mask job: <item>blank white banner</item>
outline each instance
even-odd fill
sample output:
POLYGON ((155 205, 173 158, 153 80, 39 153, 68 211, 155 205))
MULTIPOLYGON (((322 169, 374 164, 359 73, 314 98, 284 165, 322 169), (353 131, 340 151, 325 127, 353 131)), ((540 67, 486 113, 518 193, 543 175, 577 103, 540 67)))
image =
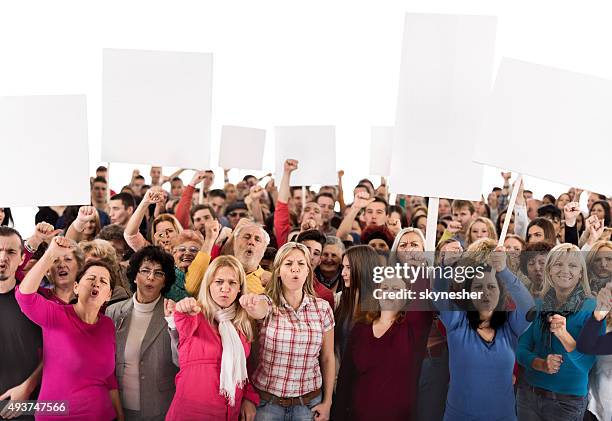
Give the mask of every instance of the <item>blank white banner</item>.
POLYGON ((275 150, 276 176, 279 183, 283 172, 283 167, 285 159, 295 159, 299 161, 299 169, 292 173, 291 180, 291 185, 296 186, 317 184, 326 185, 337 185, 336 157, 335 126, 284 126, 275 128, 275 150))
POLYGON ((226 169, 232 168, 250 170, 262 170, 266 136, 266 131, 261 129, 233 126, 222 126, 221 141, 219 159, 219 166, 226 169))
POLYGON ((371 132, 370 163, 370 174, 388 177, 390 173, 390 169, 392 153, 393 139, 393 127, 372 127, 371 132))
POLYGON ((485 99, 490 91, 497 18, 485 16, 418 14, 407 14, 405 20, 400 73, 399 89, 390 176, 390 188, 395 193, 473 200, 479 200, 481 196, 482 167, 471 160, 476 137, 482 117, 485 99))
POLYGON ((0 165, 0 178, 4 181, 0 198, 0 207, 23 206, 40 206, 85 205, 90 203, 88 133, 86 99, 85 95, 72 95, 28 96, 0 97, 0 136, 2 147, 2 165, 0 165))
POLYGON ((501 63, 480 137, 474 150, 475 161, 551 181, 608 195, 612 195, 612 180, 609 167, 612 148, 612 81, 578 73, 508 58, 504 58, 501 63))
POLYGON ((103 104, 102 161, 173 166, 187 168, 208 168, 210 163, 211 96, 212 88, 212 53, 193 53, 105 49, 103 55, 103 104))

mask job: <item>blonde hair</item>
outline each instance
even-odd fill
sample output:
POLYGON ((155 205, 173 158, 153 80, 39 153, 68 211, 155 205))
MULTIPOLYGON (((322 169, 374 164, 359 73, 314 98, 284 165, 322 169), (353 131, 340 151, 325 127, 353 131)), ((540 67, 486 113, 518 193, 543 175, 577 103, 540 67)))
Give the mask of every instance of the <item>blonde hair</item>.
POLYGON ((163 213, 165 214, 158 215, 153 221, 151 225, 149 235, 153 245, 158 245, 155 236, 157 225, 162 222, 170 222, 173 226, 178 235, 182 233, 183 229, 180 223, 175 216, 167 213, 163 213))
POLYGON ((469 224, 466 233, 466 246, 468 246, 477 240, 472 240, 471 234, 471 230, 474 224, 479 222, 484 223, 487 229, 489 239, 496 241, 498 240, 498 235, 497 237, 496 229, 493 223, 489 218, 483 217, 477 217, 469 224))
POLYGON ((394 252, 396 251, 403 236, 408 233, 415 233, 420 239, 423 250, 425 249, 425 237, 420 229, 412 227, 408 227, 403 229, 396 235, 392 246, 390 250, 394 252))
POLYGON ((581 270, 582 272, 580 282, 587 297, 591 297, 592 295, 588 279, 587 268, 585 260, 580 252, 580 249, 575 245, 567 243, 556 245, 548 254, 545 262, 544 273, 544 277, 542 290, 540 295, 543 297, 551 288, 555 289, 550 275, 550 271, 551 267, 570 252, 574 252, 579 258, 581 265, 581 270))
POLYGON ((118 265, 118 260, 116 252, 114 248, 111 243, 105 240, 99 239, 95 239, 90 241, 83 241, 79 243, 79 246, 87 258, 93 258, 106 260, 114 265, 118 265))
POLYGON ((274 260, 272 275, 271 279, 266 286, 266 293, 277 307, 281 305, 282 283, 280 276, 280 269, 284 261, 290 252, 296 249, 300 250, 304 254, 309 273, 302 288, 304 293, 311 296, 315 296, 313 285, 313 269, 311 263, 309 251, 306 246, 300 243, 292 242, 288 242, 279 249, 274 260))
POLYGON ((592 265, 594 260, 601 249, 606 247, 612 249, 612 241, 598 241, 593 244, 593 245, 591 249, 588 253, 586 257, 586 264, 589 269, 592 265))
POLYGON ((202 313, 211 325, 214 323, 215 313, 222 308, 214 301, 210 292, 210 287, 218 270, 225 267, 231 268, 237 276, 240 285, 240 289, 234 302, 235 308, 235 316, 232 322, 238 331, 243 333, 250 343, 254 337, 254 331, 252 322, 244 308, 237 302, 240 297, 247 293, 246 284, 246 276, 243 268, 239 261, 233 256, 219 256, 208 266, 203 279, 202 286, 199 291, 197 299, 202 306, 202 313))

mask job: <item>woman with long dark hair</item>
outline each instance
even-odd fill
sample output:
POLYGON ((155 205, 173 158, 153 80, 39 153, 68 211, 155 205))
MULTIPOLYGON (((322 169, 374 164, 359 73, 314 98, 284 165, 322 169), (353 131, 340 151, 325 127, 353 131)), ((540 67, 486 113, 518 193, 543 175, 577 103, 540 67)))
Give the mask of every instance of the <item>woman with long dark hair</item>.
POLYGON ((478 295, 476 299, 468 300, 461 306, 445 299, 433 302, 440 311, 440 317, 446 329, 449 352, 450 382, 444 420, 516 420, 514 391, 512 379, 516 349, 519 337, 529 325, 525 316, 535 303, 525 287, 506 266, 506 256, 503 247, 495 249, 496 241, 484 239, 478 242, 487 243, 489 253, 481 246, 478 253, 463 258, 455 268, 455 278, 446 280, 440 277, 435 279, 435 291, 448 291, 448 283, 462 281, 458 276, 458 268, 474 267, 474 276, 466 276, 464 291, 478 295), (507 308, 506 289, 517 306, 511 311, 507 308))

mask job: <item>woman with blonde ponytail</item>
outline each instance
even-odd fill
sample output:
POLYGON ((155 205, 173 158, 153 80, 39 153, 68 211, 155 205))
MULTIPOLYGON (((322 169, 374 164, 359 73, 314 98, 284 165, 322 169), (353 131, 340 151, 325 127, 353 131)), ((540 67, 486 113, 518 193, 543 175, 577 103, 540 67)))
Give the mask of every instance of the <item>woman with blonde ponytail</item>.
POLYGON ((221 256, 214 260, 206 271, 197 300, 190 296, 177 303, 174 313, 174 320, 179 336, 179 364, 180 370, 176 378, 176 393, 165 420, 223 419, 224 420, 253 419, 259 398, 248 381, 246 363, 250 350, 250 343, 253 338, 253 327, 248 315, 239 302, 240 297, 249 298, 246 293, 245 272, 237 259, 231 256, 221 256))

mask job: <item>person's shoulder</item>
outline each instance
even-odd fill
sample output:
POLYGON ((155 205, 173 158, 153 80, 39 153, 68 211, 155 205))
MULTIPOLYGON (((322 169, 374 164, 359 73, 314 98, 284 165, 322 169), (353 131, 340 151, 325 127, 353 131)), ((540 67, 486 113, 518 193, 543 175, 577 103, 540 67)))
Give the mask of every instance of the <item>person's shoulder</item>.
POLYGON ((105 312, 105 316, 113 320, 114 320, 122 313, 127 310, 130 304, 131 300, 125 300, 116 302, 107 307, 105 312))

